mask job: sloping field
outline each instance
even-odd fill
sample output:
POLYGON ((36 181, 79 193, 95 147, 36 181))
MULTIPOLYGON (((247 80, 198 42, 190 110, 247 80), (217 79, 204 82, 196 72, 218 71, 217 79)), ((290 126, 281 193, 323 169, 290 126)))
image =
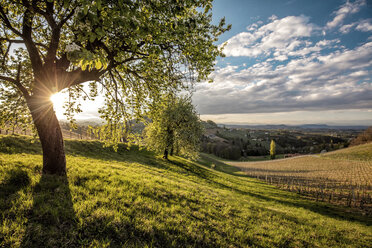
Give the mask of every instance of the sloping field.
POLYGON ((323 155, 321 156, 325 158, 339 159, 346 160, 367 161, 372 161, 372 143, 367 143, 369 144, 366 144, 355 146, 348 148, 327 153, 323 155))
POLYGON ((372 144, 366 144, 333 152, 319 156, 306 156, 262 162, 225 162, 241 169, 244 173, 252 177, 257 177, 287 189, 312 196, 319 200, 327 201, 361 208, 369 213, 371 212, 372 176, 372 144))
MULTIPOLYGON (((348 213, 346 208, 311 201, 301 198, 295 193, 284 191, 255 179, 239 175, 233 175, 206 168, 213 163, 204 157, 203 165, 173 156, 170 161, 165 161, 148 152, 134 148, 127 150, 122 145, 116 154, 96 141, 66 141, 68 169, 68 177, 40 176, 42 161, 39 144, 24 137, 0 137, 0 247, 368 247, 372 242, 372 234, 371 219, 348 213)), ((220 163, 216 168, 227 166, 220 163)))

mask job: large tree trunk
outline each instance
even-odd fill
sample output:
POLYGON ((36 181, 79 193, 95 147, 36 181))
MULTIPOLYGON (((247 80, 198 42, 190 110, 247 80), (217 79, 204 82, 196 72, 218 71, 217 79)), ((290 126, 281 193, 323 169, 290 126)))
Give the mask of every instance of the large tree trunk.
POLYGON ((27 103, 32 115, 33 121, 36 127, 40 140, 42 146, 43 154, 43 168, 42 170, 43 174, 51 174, 66 175, 66 163, 63 138, 60 126, 57 118, 55 113, 53 109, 53 105, 48 96, 42 97, 32 96, 28 99, 27 103))

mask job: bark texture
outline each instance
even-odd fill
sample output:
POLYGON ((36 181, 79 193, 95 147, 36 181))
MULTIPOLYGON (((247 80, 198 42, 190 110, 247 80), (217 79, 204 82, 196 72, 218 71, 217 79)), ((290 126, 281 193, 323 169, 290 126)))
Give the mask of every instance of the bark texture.
POLYGON ((64 143, 62 133, 58 120, 54 111, 52 102, 50 101, 49 96, 42 97, 38 96, 31 96, 27 102, 32 115, 33 120, 37 130, 42 147, 43 153, 43 168, 42 170, 43 174, 49 174, 66 175, 66 163, 64 147, 64 143))

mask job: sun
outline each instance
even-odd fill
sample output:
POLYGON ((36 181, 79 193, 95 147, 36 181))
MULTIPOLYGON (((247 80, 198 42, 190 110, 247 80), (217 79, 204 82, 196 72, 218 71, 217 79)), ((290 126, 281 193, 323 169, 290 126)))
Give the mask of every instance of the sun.
POLYGON ((54 94, 50 96, 50 100, 51 100, 54 106, 62 105, 63 104, 65 99, 64 100, 65 96, 63 94, 59 92, 59 93, 54 94))
POLYGON ((54 111, 55 111, 58 118, 63 117, 64 110, 63 107, 64 103, 67 101, 67 97, 65 93, 60 92, 55 94, 54 94, 50 96, 50 99, 53 104, 54 111))

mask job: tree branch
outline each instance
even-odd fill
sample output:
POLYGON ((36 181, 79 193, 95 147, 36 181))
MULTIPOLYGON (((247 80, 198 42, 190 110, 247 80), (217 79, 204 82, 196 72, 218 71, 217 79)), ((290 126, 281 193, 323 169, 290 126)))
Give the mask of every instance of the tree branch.
MULTIPOLYGON (((24 44, 25 42, 24 40, 12 39, 4 38, 0 38, 0 41, 6 41, 10 43, 20 44, 24 44)), ((35 42, 34 44, 37 46, 43 47, 44 48, 48 48, 48 46, 42 43, 39 43, 35 42)))
POLYGON ((29 54, 34 74, 38 73, 42 66, 42 61, 39 55, 39 52, 35 44, 32 39, 32 22, 33 16, 31 12, 27 9, 24 14, 23 19, 23 30, 22 28, 23 37, 24 41, 29 54))
POLYGON ((85 82, 94 81, 98 81, 102 75, 107 71, 105 70, 101 70, 94 69, 90 71, 87 70, 83 71, 79 68, 71 72, 64 72, 63 74, 65 75, 63 80, 64 82, 62 86, 61 84, 58 90, 62 90, 69 87, 81 84, 85 82))
POLYGON ((54 63, 54 61, 56 58, 57 51, 59 44, 60 39, 60 35, 61 29, 58 27, 54 28, 52 28, 52 34, 51 39, 49 44, 49 48, 47 49, 47 53, 45 61, 45 63, 54 63))
POLYGON ((56 59, 57 50, 59 45, 61 29, 62 26, 56 24, 56 22, 53 17, 54 7, 54 1, 49 3, 49 0, 46 4, 46 10, 43 15, 44 16, 51 27, 52 31, 51 30, 52 33, 45 61, 46 64, 53 64, 55 59, 56 59))
POLYGON ((7 81, 13 83, 17 82, 16 81, 15 79, 5 76, 0 75, 0 80, 7 81))
POLYGON ((70 65, 72 63, 68 60, 67 55, 67 53, 63 53, 61 57, 60 58, 56 60, 56 68, 57 70, 61 70, 66 71, 70 65))
POLYGON ((26 99, 28 99, 30 96, 28 90, 21 84, 20 80, 21 64, 18 65, 17 75, 16 79, 14 79, 10 77, 0 75, 0 80, 8 81, 8 82, 12 83, 19 89, 26 99))
POLYGON ((11 24, 9 20, 4 11, 3 7, 0 4, 0 19, 5 23, 6 27, 8 27, 12 32, 21 37, 23 37, 22 33, 14 28, 11 24))
POLYGON ((52 29, 56 27, 57 26, 56 22, 53 17, 54 5, 54 1, 50 2, 51 1, 46 1, 46 11, 44 11, 37 6, 37 3, 38 1, 33 0, 31 5, 27 0, 22 0, 23 5, 30 11, 33 12, 35 12, 41 15, 46 19, 48 23, 52 28, 52 29))
POLYGON ((62 19, 58 25, 61 29, 63 25, 74 15, 75 11, 75 9, 73 9, 69 14, 65 16, 66 17, 62 19))

